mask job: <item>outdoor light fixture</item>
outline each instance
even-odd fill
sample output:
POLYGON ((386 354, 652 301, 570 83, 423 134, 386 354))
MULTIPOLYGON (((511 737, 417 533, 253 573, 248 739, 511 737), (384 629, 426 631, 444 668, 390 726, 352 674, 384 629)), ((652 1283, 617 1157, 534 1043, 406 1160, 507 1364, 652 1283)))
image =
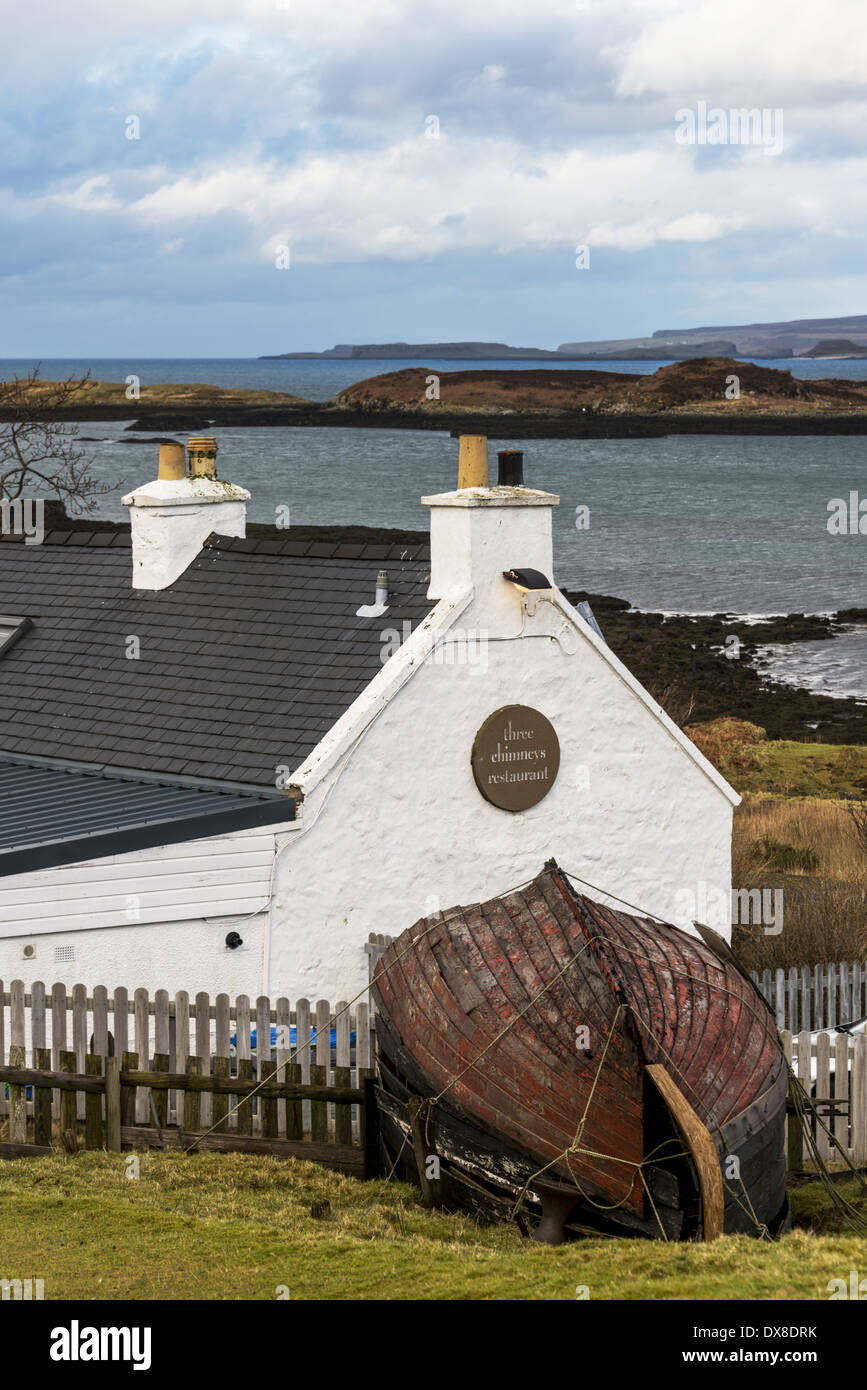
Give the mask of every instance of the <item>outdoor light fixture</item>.
POLYGON ((551 590, 553 586, 551 581, 539 571, 531 568, 524 568, 520 569, 513 569, 503 572, 504 578, 513 584, 523 593, 545 590, 551 590))
MULTIPOLYGON (((535 618, 540 601, 554 606, 553 583, 541 572, 532 568, 515 568, 503 572, 503 577, 515 587, 521 595, 521 604, 523 615, 535 618)), ((562 623, 560 632, 548 634, 558 642, 565 653, 572 655, 577 649, 577 642, 574 635, 570 633, 568 624, 562 623)))
POLYGON ((243 945, 243 938, 235 931, 230 931, 225 938, 225 944, 228 949, 234 950, 243 945))

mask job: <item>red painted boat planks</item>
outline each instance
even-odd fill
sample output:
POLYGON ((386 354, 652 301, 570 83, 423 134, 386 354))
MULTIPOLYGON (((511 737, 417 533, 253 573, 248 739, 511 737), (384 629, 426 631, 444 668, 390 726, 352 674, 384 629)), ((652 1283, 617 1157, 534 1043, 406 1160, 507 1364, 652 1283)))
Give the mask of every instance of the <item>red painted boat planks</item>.
MULTIPOLYGON (((674 927, 612 910, 576 892, 567 876, 552 863, 532 883, 499 898, 425 919, 388 946, 374 976, 383 1075, 393 1094, 434 1096, 433 1119, 490 1138, 493 1169, 508 1153, 506 1168, 575 1184, 588 1208, 615 1207, 621 1220, 652 1221, 655 1212, 645 1193, 649 1158, 668 1159, 653 1175, 658 1188, 689 1186, 694 1178, 673 1121, 647 1099, 645 1067, 662 1065, 712 1137, 722 1161, 735 1138, 749 1140, 750 1177, 763 1210, 759 1213, 748 1188, 727 1190, 727 1228, 749 1229, 774 1217, 785 1204, 784 1173, 774 1155, 782 1145, 785 1069, 772 1016, 747 976, 710 946, 674 927), (757 1140, 750 1107, 758 1105, 768 1132, 757 1140)), ((388 1121, 396 1134, 393 1102, 388 1121)))

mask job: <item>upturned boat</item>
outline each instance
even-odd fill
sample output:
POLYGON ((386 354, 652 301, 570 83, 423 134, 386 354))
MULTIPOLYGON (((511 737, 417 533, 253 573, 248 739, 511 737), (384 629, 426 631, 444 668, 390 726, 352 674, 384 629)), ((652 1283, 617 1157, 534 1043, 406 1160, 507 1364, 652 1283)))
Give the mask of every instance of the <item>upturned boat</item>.
POLYGON ((710 1239, 724 1232, 776 1233, 788 1224, 784 1138, 788 1072, 770 1009, 721 936, 697 925, 698 937, 667 923, 614 909, 578 892, 567 874, 551 860, 533 882, 484 903, 455 908, 421 920, 390 944, 373 975, 379 1074, 378 1107, 385 1160, 421 1184, 426 1202, 473 1209, 487 1218, 538 1220, 536 1237, 556 1243, 570 1232, 598 1231, 673 1239, 710 1239))

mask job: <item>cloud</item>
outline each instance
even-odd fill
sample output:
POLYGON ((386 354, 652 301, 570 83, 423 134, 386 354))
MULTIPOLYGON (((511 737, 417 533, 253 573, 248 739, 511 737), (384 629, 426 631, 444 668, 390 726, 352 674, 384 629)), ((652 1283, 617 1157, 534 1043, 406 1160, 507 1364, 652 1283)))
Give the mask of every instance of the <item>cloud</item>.
MULTIPOLYGON (((29 284, 40 306, 51 283, 63 297, 109 304, 133 294, 191 299, 214 291, 259 296, 279 244, 291 244, 293 270, 280 293, 290 298, 305 275, 316 277, 318 295, 345 293, 342 268, 364 267, 370 302, 419 290, 415 271, 436 263, 444 297, 484 265, 500 263, 526 292, 563 274, 586 301, 613 264, 633 299, 636 271, 625 264, 653 254, 676 295, 683 258, 697 268, 716 258, 713 274, 765 294, 764 278, 784 262, 788 295, 798 262, 812 274, 833 249, 854 259, 863 240, 867 198, 862 133, 867 114, 867 11, 846 0, 828 0, 822 8, 752 0, 541 0, 501 0, 494 10, 457 0, 330 0, 325 20, 321 0, 158 0, 130 9, 102 0, 71 12, 65 0, 11 8, 3 35, 16 58, 0 97, 0 203, 8 223, 0 248, 24 316, 29 284), (674 113, 701 100, 712 106, 785 108, 785 149, 771 160, 758 148, 677 146, 674 113), (574 273, 574 247, 582 242, 603 253, 583 279, 574 273), (131 114, 141 117, 140 139, 125 138, 131 114), (435 114, 440 139, 426 139, 425 121, 435 114)), ((627 292, 609 281, 609 304, 627 292)))
MULTIPOLYGON (((625 41, 609 50, 617 70, 615 89, 619 96, 634 97, 654 93, 680 94, 696 92, 720 103, 776 105, 788 100, 802 105, 813 96, 838 100, 867 87, 864 55, 867 50, 867 10, 852 0, 822 0, 822 4, 792 4, 790 0, 727 0, 672 0, 661 13, 646 13, 652 6, 633 2, 632 9, 638 27, 625 41)), ((660 9, 653 0, 652 11, 660 9)))

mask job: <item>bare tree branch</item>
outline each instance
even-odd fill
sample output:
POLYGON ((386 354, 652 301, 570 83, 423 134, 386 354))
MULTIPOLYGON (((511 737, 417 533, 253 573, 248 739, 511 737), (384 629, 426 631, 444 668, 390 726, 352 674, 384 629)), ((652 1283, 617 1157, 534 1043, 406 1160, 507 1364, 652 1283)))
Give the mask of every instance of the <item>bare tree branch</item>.
POLYGON ((70 377, 58 382, 41 380, 38 365, 25 376, 0 383, 0 413, 8 418, 0 426, 0 501, 18 499, 30 486, 46 496, 57 497, 75 511, 90 513, 96 508, 96 497, 112 490, 110 485, 101 482, 92 471, 92 460, 78 440, 78 426, 65 424, 51 418, 55 413, 72 403, 89 379, 89 373, 83 378, 70 377))

